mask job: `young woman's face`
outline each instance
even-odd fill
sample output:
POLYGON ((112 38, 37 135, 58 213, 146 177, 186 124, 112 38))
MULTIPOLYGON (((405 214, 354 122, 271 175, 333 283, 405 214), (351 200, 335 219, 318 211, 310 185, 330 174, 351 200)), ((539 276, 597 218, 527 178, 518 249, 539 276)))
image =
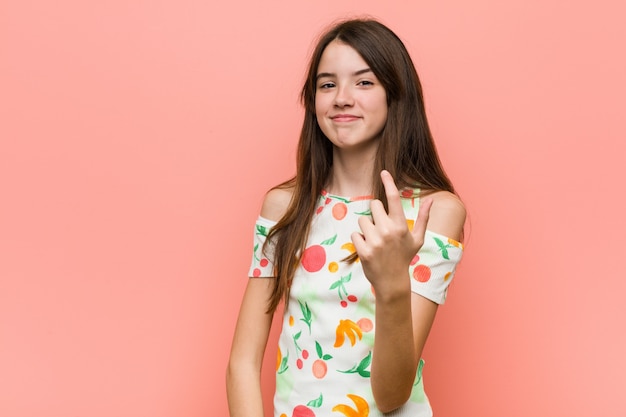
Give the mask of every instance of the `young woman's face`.
POLYGON ((339 149, 352 149, 368 147, 376 148, 378 144, 378 139, 387 119, 387 100, 385 90, 367 64, 355 49, 334 39, 324 50, 318 67, 315 102, 317 121, 323 133, 339 149))

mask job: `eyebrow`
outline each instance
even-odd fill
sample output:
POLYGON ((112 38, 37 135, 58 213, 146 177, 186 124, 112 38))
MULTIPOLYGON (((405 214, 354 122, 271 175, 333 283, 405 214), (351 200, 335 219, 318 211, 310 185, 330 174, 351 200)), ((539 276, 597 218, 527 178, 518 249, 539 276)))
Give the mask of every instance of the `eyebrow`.
MULTIPOLYGON (((331 73, 323 72, 324 73, 319 73, 315 76, 317 80, 321 78, 328 77, 335 77, 336 75, 335 73, 331 73)), ((353 73, 352 75, 355 76, 361 75, 365 73, 371 72, 373 71, 369 68, 364 68, 353 73)))

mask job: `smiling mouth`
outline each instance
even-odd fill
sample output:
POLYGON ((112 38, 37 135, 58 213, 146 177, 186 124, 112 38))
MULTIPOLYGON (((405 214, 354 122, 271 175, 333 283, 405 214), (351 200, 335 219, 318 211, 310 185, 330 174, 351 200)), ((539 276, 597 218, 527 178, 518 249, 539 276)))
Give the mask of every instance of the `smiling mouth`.
POLYGON ((352 115, 347 115, 341 114, 343 115, 338 115, 331 117, 331 121, 332 120, 336 122, 349 122, 354 121, 359 119, 359 117, 352 115))

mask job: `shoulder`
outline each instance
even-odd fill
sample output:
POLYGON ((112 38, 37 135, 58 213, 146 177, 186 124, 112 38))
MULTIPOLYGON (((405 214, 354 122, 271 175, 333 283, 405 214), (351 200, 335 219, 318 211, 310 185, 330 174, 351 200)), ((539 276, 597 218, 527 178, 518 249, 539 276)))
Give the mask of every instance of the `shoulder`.
POLYGON ((463 228, 466 217, 466 210, 464 205, 460 199, 454 194, 447 191, 439 191, 428 195, 433 201, 430 211, 428 224, 427 228, 432 231, 459 241, 463 238, 463 228))
POLYGON ((281 219, 286 212, 291 200, 293 193, 293 188, 289 187, 279 187, 269 190, 265 196, 262 206, 260 215, 268 220, 277 221, 281 219))

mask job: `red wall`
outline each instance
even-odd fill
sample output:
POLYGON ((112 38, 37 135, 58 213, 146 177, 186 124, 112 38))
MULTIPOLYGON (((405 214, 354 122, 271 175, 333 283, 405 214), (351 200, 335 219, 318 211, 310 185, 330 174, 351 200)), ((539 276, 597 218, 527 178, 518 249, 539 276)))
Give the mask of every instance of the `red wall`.
MULTIPOLYGON (((297 96, 314 36, 334 18, 366 12, 378 17, 402 37, 413 55, 425 88, 429 115, 443 160, 470 212, 466 255, 427 345, 426 384, 436 415, 489 417, 544 416, 624 416, 626 408, 622 399, 626 371, 625 292, 621 241, 626 232, 624 186, 626 68, 623 2, 603 0, 593 2, 546 0, 415 2, 344 1, 230 2, 119 0, 105 2, 20 0, 0 2, 0 415, 14 417, 158 417, 227 416, 224 375, 232 333, 250 257, 252 229, 265 189, 291 175, 301 112, 297 96)), ((270 399, 272 365, 265 374, 270 399)), ((268 348, 268 364, 273 364, 275 348, 268 348)))

